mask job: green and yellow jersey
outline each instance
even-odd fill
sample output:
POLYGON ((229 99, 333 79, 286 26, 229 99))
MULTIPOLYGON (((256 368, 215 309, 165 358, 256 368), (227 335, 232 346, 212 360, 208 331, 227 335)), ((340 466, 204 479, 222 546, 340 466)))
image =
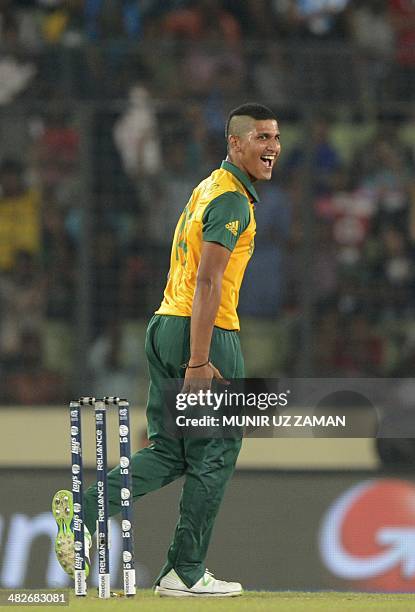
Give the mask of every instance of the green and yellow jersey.
POLYGON ((203 241, 219 243, 231 251, 231 255, 223 277, 221 300, 214 326, 230 330, 239 330, 239 321, 236 310, 238 302, 240 288, 245 270, 254 248, 254 239, 256 228, 254 213, 254 204, 258 202, 258 197, 255 189, 247 176, 237 166, 225 160, 221 166, 195 188, 177 224, 173 241, 170 263, 170 269, 162 303, 156 314, 183 316, 191 316, 193 300, 203 241))

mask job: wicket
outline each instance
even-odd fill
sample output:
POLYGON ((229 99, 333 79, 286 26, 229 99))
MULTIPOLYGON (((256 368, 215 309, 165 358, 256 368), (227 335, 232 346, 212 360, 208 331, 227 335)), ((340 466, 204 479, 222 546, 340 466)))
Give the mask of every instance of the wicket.
POLYGON ((127 400, 116 397, 107 397, 100 399, 89 397, 83 397, 78 400, 70 402, 72 486, 74 513, 73 519, 74 539, 74 566, 75 596, 85 596, 87 591, 85 560, 83 494, 82 436, 81 427, 81 407, 90 406, 94 408, 95 418, 96 471, 97 481, 97 528, 96 532, 98 557, 98 596, 105 599, 111 597, 110 584, 110 574, 109 551, 110 546, 109 531, 107 443, 106 416, 107 408, 114 405, 118 409, 120 463, 120 491, 122 540, 123 582, 125 596, 133 596, 136 592, 136 581, 134 563, 134 548, 132 524, 133 513, 132 502, 132 482, 130 466, 131 450, 129 412, 129 404, 127 400))

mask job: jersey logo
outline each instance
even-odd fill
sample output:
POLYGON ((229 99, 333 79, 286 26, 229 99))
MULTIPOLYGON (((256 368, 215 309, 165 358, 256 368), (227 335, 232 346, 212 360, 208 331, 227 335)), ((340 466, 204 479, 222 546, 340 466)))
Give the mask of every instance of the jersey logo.
POLYGON ((227 223, 225 227, 235 236, 237 236, 239 225, 239 221, 237 220, 235 221, 234 221, 227 223))

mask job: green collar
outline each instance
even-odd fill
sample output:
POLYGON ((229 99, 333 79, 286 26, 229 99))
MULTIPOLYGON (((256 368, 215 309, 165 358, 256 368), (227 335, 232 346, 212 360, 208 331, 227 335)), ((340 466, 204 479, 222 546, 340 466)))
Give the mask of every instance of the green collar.
POLYGON ((248 176, 241 170, 237 166, 230 162, 226 160, 222 162, 221 167, 231 173, 239 180, 249 193, 253 199, 254 203, 259 203, 259 198, 257 193, 248 176))

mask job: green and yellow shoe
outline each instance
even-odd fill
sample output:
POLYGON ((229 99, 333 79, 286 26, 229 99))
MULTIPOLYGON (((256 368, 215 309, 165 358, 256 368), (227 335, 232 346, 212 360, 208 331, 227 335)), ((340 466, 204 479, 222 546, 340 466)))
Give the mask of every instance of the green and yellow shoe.
MULTIPOLYGON (((73 520, 74 511, 73 506, 73 496, 71 491, 67 490, 60 490, 55 493, 52 502, 52 513, 58 528, 58 532, 55 541, 55 552, 59 563, 65 572, 74 578, 74 543, 73 520)), ((90 558, 89 551, 91 546, 92 540, 89 530, 84 525, 85 541, 85 572, 87 578, 90 568, 90 558)))

